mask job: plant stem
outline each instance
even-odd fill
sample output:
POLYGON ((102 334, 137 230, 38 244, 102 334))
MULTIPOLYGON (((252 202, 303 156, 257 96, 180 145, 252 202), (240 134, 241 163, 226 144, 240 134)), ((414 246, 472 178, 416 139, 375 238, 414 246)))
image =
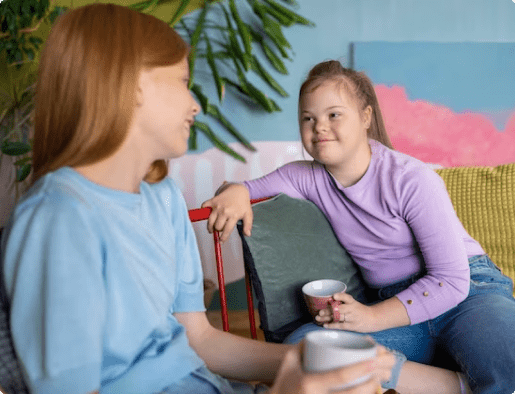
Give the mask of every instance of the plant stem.
MULTIPOLYGON (((31 33, 37 31, 43 19, 42 20, 41 18, 35 27, 22 29, 23 30, 19 30, 19 33, 31 33)), ((0 34, 0 39, 4 38, 5 37, 9 37, 10 35, 10 33, 4 33, 0 34)))

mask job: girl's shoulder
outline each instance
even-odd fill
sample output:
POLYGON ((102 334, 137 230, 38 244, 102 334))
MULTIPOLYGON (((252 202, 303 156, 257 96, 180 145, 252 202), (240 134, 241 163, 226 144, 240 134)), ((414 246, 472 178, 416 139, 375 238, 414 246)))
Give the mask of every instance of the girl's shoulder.
POLYGON ((322 170, 324 169, 324 165, 314 160, 297 160, 299 161, 294 161, 287 163, 282 166, 278 168, 278 171, 286 171, 290 173, 294 173, 295 175, 299 175, 311 173, 315 171, 322 170))
POLYGON ((65 212, 68 211, 79 211, 83 209, 88 210, 92 209, 92 205, 80 190, 64 175, 64 171, 58 170, 56 172, 50 173, 44 176, 34 183, 22 196, 16 206, 14 213, 20 213, 29 210, 42 210, 49 213, 53 211, 65 212))
POLYGON ((430 176, 437 175, 433 168, 434 166, 402 152, 393 150, 381 145, 377 150, 377 162, 382 171, 388 173, 390 177, 394 178, 407 180, 430 176))

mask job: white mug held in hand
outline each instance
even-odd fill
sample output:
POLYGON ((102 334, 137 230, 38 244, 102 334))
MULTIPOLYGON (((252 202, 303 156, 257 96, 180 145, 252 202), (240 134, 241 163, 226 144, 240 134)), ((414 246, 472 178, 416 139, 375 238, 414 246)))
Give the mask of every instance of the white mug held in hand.
MULTIPOLYGON (((345 331, 324 329, 310 332, 306 336, 304 342, 303 365, 304 370, 309 373, 325 372, 356 363, 375 357, 377 354, 377 345, 371 337, 345 331)), ((332 388, 335 390, 340 390, 350 388, 363 383, 370 379, 370 374, 361 377, 345 385, 332 388)))
POLYGON ((315 318, 319 311, 328 307, 331 307, 333 314, 333 321, 337 322, 340 321, 339 305, 341 304, 341 301, 337 301, 333 299, 333 294, 344 292, 347 288, 346 284, 338 280, 326 279, 322 279, 309 282, 302 287, 303 295, 311 315, 315 318))

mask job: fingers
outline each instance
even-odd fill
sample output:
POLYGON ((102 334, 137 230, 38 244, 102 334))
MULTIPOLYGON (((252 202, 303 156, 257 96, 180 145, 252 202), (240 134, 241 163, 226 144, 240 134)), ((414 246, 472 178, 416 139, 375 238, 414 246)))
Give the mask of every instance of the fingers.
POLYGON ((221 230, 221 234, 220 241, 223 243, 228 239, 233 230, 237 223, 238 219, 228 219, 223 227, 223 230, 221 230))
POLYGON ((332 393, 358 394, 373 394, 382 393, 380 382, 375 376, 364 383, 360 385, 341 391, 332 391, 332 393))
POLYGON ((367 361, 351 365, 332 371, 321 373, 306 374, 304 378, 304 387, 307 389, 305 393, 320 393, 321 386, 329 391, 331 388, 341 386, 350 383, 363 376, 371 374, 373 375, 371 380, 352 389, 346 389, 339 391, 332 391, 330 392, 345 393, 374 393, 379 384, 379 380, 373 374, 375 367, 373 360, 367 360, 367 361), (313 389, 318 387, 318 391, 313 389))
POLYGON ((315 318, 316 321, 319 322, 329 322, 333 320, 332 315, 332 310, 331 308, 327 308, 319 311, 319 313, 315 318))
POLYGON ((342 293, 336 293, 333 295, 333 299, 338 301, 342 301, 343 303, 350 304, 354 302, 355 301, 353 297, 349 294, 345 292, 340 292, 342 293))
POLYGON ((244 234, 249 237, 251 236, 251 232, 253 220, 253 213, 252 209, 248 209, 250 210, 247 210, 242 219, 243 223, 243 226, 244 234))

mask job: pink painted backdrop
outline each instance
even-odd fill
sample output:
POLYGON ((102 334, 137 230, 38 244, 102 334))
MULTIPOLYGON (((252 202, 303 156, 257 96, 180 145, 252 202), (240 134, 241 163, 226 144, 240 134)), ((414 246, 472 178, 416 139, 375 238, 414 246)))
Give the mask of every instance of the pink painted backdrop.
POLYGON ((390 87, 378 84, 375 88, 386 127, 395 149, 428 163, 439 164, 445 167, 456 166, 493 166, 515 162, 515 108, 511 113, 504 130, 498 130, 493 121, 483 114, 470 112, 456 113, 452 110, 442 105, 421 100, 412 101, 408 98, 405 88, 401 86, 394 86, 390 87))

